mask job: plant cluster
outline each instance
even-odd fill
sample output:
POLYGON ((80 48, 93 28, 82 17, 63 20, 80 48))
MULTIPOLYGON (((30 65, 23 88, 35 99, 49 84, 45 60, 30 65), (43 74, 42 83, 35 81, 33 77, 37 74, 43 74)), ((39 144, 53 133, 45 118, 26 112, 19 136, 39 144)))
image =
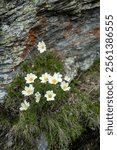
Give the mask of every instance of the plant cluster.
POLYGON ((7 88, 8 94, 5 104, 5 108, 8 110, 10 117, 12 117, 11 121, 12 125, 11 130, 10 128, 10 133, 13 137, 14 141, 13 142, 14 144, 11 149, 13 150, 20 149, 20 150, 35 149, 36 141, 35 139, 43 134, 46 138, 48 142, 48 146, 52 149, 56 150, 57 149, 61 149, 63 150, 67 148, 71 140, 81 134, 82 128, 78 122, 78 118, 79 118, 77 105, 71 101, 69 103, 69 98, 72 92, 72 89, 69 76, 65 76, 64 69, 63 61, 61 61, 61 56, 56 52, 50 51, 46 51, 46 48, 42 53, 38 45, 39 54, 37 49, 34 54, 34 58, 33 56, 23 63, 20 68, 20 73, 7 88))
MULTIPOLYGON (((50 75, 50 74, 46 72, 47 73, 42 74, 40 78, 39 76, 39 80, 37 80, 36 79, 38 78, 35 74, 31 73, 27 74, 25 78, 27 84, 29 84, 29 86, 25 86, 24 91, 23 89, 22 94, 25 96, 29 96, 34 94, 34 91, 38 91, 35 94, 36 103, 39 103, 40 99, 41 99, 42 95, 39 91, 39 89, 36 85, 36 88, 33 86, 35 81, 36 80, 36 84, 38 82, 39 84, 46 84, 48 83, 52 85, 58 85, 56 84, 60 83, 60 86, 63 91, 69 91, 70 89, 69 84, 70 78, 67 76, 64 77, 64 79, 62 79, 62 74, 58 72, 56 73, 55 71, 54 75, 50 75), (40 83, 39 82, 40 80, 40 83)), ((48 90, 43 96, 45 97, 47 101, 54 101, 56 96, 56 95, 53 90, 48 90)), ((42 53, 46 51, 46 46, 44 42, 42 41, 43 42, 39 42, 38 47, 38 51, 39 49, 40 53, 42 53)), ((23 111, 28 109, 30 105, 30 103, 26 101, 26 98, 22 104, 21 102, 21 105, 20 110, 23 111)), ((55 88, 54 86, 53 89, 55 88)))

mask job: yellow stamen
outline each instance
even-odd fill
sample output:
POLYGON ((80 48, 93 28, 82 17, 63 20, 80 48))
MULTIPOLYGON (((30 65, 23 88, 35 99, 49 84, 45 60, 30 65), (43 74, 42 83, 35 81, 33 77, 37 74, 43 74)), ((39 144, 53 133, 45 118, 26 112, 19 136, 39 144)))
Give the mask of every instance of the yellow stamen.
POLYGON ((51 98, 52 98, 52 94, 49 94, 48 97, 51 98))
POLYGON ((40 96, 37 96, 38 99, 40 99, 40 96))
POLYGON ((28 88, 27 93, 30 94, 31 92, 30 88, 29 90, 28 88))
POLYGON ((52 81, 53 84, 57 83, 57 81, 58 80, 54 79, 52 81))
POLYGON ((33 81, 33 78, 31 77, 30 76, 29 81, 33 81))
POLYGON ((46 81, 48 81, 48 78, 46 77, 43 79, 46 81))
POLYGON ((44 49, 44 45, 42 45, 41 48, 44 49))
POLYGON ((66 89, 68 87, 65 85, 64 84, 63 89, 66 89))
POLYGON ((25 104, 24 108, 27 109, 29 107, 25 104))

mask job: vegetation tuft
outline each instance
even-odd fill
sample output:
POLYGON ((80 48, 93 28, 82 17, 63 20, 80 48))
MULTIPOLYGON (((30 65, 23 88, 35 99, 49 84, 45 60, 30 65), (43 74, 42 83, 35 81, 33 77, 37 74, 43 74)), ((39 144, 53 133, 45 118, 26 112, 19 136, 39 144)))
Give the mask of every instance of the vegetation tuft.
MULTIPOLYGON (((28 73, 35 73, 39 78, 43 73, 47 72, 51 74, 55 72, 59 72, 64 74, 64 67, 63 63, 57 53, 53 52, 47 52, 40 55, 35 55, 32 59, 28 60, 21 65, 21 69, 12 83, 7 87, 8 95, 5 101, 4 107, 5 107, 7 113, 6 115, 9 119, 5 124, 10 124, 10 128, 9 133, 12 136, 13 140, 12 146, 7 149, 18 150, 36 150, 35 146, 37 141, 36 139, 41 135, 44 134, 48 142, 49 148, 53 150, 66 150, 71 142, 78 138, 85 129, 85 125, 93 127, 98 125, 95 123, 99 114, 99 104, 96 99, 94 104, 90 98, 92 98, 79 88, 80 82, 76 79, 70 84, 71 88, 71 92, 65 92, 57 86, 54 86, 54 91, 57 96, 55 101, 46 102, 43 97, 39 103, 35 103, 35 99, 32 95, 30 98, 26 99, 31 102, 31 104, 28 110, 20 112, 19 109, 21 104, 24 100, 24 97, 21 92, 26 84, 24 78, 28 73)), ((37 80, 33 85, 44 95, 45 91, 53 89, 53 85, 47 84, 41 84, 37 80)), ((90 70, 93 74, 94 70, 90 70)))

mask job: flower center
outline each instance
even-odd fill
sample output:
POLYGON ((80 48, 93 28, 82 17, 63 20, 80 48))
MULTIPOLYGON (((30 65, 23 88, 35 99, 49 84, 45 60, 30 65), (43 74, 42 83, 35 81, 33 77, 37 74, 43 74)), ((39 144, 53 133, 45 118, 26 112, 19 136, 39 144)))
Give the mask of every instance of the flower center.
POLYGON ((57 83, 57 81, 58 80, 54 79, 52 81, 53 84, 57 83))
POLYGON ((40 99, 40 95, 39 96, 38 94, 37 99, 40 99))
POLYGON ((51 98, 52 98, 52 94, 49 94, 48 97, 51 98))
POLYGON ((46 81, 48 81, 48 78, 46 77, 43 79, 46 81))
POLYGON ((24 107, 26 109, 29 107, 25 104, 24 107))
POLYGON ((44 45, 42 45, 41 48, 44 49, 44 45))
POLYGON ((30 88, 29 90, 28 88, 27 93, 30 94, 31 92, 30 88))
POLYGON ((33 81, 33 78, 31 77, 30 76, 29 81, 33 81))
POLYGON ((65 89, 68 87, 65 85, 62 87, 65 89))

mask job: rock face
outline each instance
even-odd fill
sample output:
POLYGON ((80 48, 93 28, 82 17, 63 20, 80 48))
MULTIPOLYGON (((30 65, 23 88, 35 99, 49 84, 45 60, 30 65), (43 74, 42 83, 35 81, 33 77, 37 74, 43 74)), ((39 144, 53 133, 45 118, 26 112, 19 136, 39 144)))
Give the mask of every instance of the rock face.
POLYGON ((4 87, 11 82, 20 63, 24 61, 30 53, 35 49, 38 42, 43 40, 47 44, 47 48, 53 50, 59 51, 63 58, 65 62, 65 67, 66 73, 70 75, 73 78, 77 73, 77 68, 84 70, 88 69, 94 61, 98 56, 99 52, 99 1, 97 0, 36 0, 1 0, 0 9, 0 101, 2 102, 6 93, 5 92, 4 87))
POLYGON ((37 149, 40 150, 49 150, 47 140, 43 134, 39 137, 39 138, 37 142, 37 149))

